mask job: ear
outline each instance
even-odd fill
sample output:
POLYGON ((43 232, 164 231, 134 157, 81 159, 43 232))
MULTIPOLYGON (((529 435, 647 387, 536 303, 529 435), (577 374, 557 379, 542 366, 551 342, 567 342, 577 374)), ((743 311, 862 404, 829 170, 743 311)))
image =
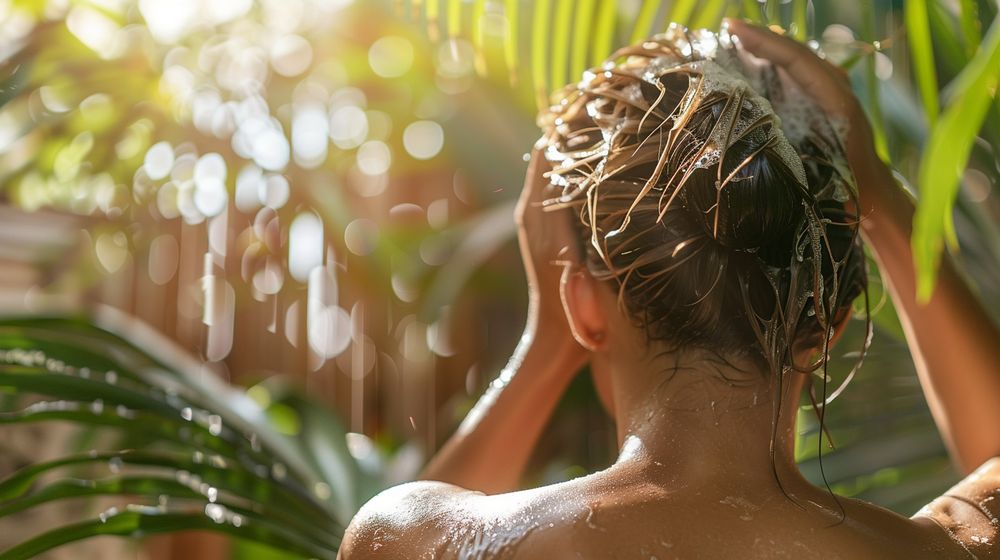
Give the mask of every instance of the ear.
POLYGON ((571 264, 564 267, 560 288, 560 295, 569 326, 574 337, 581 345, 591 351, 605 350, 607 343, 607 317, 598 294, 599 284, 584 267, 577 264, 571 264))

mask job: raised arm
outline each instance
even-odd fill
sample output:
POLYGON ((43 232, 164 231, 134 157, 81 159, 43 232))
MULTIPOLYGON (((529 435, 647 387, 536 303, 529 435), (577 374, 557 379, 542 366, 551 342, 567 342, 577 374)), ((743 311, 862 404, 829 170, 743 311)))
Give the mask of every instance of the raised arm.
POLYGON ((529 283, 529 308, 525 331, 508 364, 493 382, 455 433, 432 460, 421 475, 421 479, 441 481, 490 494, 515 490, 536 443, 552 412, 572 377, 583 364, 586 357, 584 350, 573 339, 559 298, 562 268, 556 263, 573 257, 568 211, 542 212, 543 187, 549 182, 543 175, 547 164, 537 146, 532 155, 523 191, 516 210, 519 242, 529 283))
POLYGON ((888 170, 882 166, 870 179, 884 188, 873 189, 861 201, 870 208, 862 225, 862 232, 873 251, 900 318, 929 407, 956 463, 965 474, 993 457, 1000 455, 1000 332, 947 255, 942 256, 935 289, 928 303, 919 303, 916 298, 916 281, 910 242, 912 226, 913 205, 908 195, 897 186, 888 170))
POLYGON ((788 75, 827 112, 848 122, 851 126, 846 141, 849 162, 859 185, 862 234, 874 254, 900 317, 922 386, 932 413, 956 463, 967 473, 992 457, 1000 455, 1000 332, 947 256, 943 255, 934 292, 927 303, 919 303, 916 298, 916 281, 910 242, 914 206, 908 194, 898 186, 890 171, 875 154, 870 128, 843 72, 815 55, 801 44, 763 28, 732 20, 729 28, 751 53, 770 60, 787 71, 788 75))

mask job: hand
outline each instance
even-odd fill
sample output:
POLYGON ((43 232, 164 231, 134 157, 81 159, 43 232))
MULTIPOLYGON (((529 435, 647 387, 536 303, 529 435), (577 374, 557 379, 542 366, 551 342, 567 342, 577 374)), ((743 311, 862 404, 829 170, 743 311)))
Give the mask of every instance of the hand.
POLYGON ((542 207, 549 181, 543 174, 551 168, 543 155, 544 143, 541 139, 533 149, 523 189, 515 210, 515 218, 518 228, 518 237, 528 282, 531 305, 529 312, 529 329, 536 326, 546 340, 546 344, 568 342, 575 345, 560 299, 560 291, 564 276, 568 274, 572 265, 580 262, 578 242, 574 237, 570 220, 574 219, 569 208, 546 212, 542 207))
POLYGON ((786 72, 789 77, 829 115, 836 119, 847 120, 848 133, 845 139, 848 162, 854 172, 860 188, 864 214, 872 209, 872 198, 884 198, 881 190, 895 188, 888 170, 875 151, 871 128, 860 104, 851 89, 849 79, 843 70, 819 57, 804 45, 788 37, 776 34, 769 29, 738 20, 727 20, 730 32, 737 36, 745 49, 756 56, 768 60, 786 72))
POLYGON ((576 258, 569 210, 545 212, 542 207, 549 181, 543 176, 549 167, 542 152, 544 143, 540 140, 533 150, 524 186, 515 211, 519 241, 529 285, 530 306, 525 331, 507 366, 491 384, 455 433, 422 473, 421 478, 446 482, 489 494, 516 490, 521 476, 542 431, 573 376, 586 359, 587 354, 572 337, 560 299, 560 288, 565 264, 576 258))

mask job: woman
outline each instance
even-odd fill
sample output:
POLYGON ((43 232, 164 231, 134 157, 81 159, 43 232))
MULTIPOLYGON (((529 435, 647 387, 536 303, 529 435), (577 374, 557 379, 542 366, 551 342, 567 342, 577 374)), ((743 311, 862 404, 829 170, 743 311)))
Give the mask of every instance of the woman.
MULTIPOLYGON (((589 103, 566 102, 555 114, 534 153, 517 213, 531 294, 528 326, 511 362, 418 481, 387 490, 363 507, 349 527, 340 554, 344 558, 987 558, 1000 553, 1000 441, 1000 334, 945 256, 934 292, 927 304, 917 303, 909 239, 914 207, 874 152, 870 129, 843 73, 794 41, 746 23, 729 22, 743 49, 777 66, 832 122, 845 124, 841 146, 857 184, 857 196, 845 196, 835 164, 801 150, 790 159, 787 139, 767 104, 725 74, 704 64, 656 70, 661 58, 647 58, 646 82, 616 87, 620 67, 610 67, 580 88, 589 103), (850 302, 864 288, 858 229, 878 261, 901 318, 931 410, 958 466, 974 473, 909 519, 860 501, 836 497, 803 479, 792 454, 796 411, 803 388, 822 400, 826 387, 812 387, 810 371, 824 367, 826 350, 849 316, 850 302), (546 487, 517 491, 517 482, 542 429, 571 376, 589 361, 602 399, 616 421, 621 454, 611 467, 588 476, 546 487), (683 71, 701 75, 694 87, 670 85, 683 71), (563 187, 554 197, 547 185, 563 187)), ((657 45, 644 44, 624 53, 638 56, 657 45)))

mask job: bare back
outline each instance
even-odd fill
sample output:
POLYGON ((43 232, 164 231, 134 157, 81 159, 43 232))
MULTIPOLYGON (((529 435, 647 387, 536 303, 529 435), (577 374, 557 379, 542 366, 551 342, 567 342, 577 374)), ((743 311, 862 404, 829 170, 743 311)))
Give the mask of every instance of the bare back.
POLYGON ((391 489, 366 506, 348 532, 342 552, 342 558, 580 559, 755 558, 903 558, 993 558, 1000 526, 1000 459, 994 459, 910 519, 859 500, 839 498, 844 514, 822 489, 796 484, 786 497, 777 486, 753 488, 734 480, 722 485, 663 484, 644 469, 618 466, 576 480, 525 491, 489 496, 437 482, 418 482, 391 489))

